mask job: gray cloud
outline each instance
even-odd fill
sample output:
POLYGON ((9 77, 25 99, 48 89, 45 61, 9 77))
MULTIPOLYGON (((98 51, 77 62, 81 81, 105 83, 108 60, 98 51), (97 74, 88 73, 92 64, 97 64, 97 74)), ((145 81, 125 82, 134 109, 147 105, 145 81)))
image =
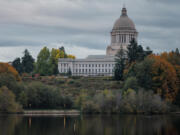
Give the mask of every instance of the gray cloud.
MULTIPOLYGON (((6 47, 17 47, 19 46, 30 49, 36 46, 51 45, 49 44, 55 43, 59 44, 63 42, 65 47, 70 44, 91 49, 100 49, 105 52, 106 47, 110 42, 110 32, 116 19, 120 16, 122 6, 124 0, 91 0, 91 2, 88 0, 52 0, 54 1, 46 0, 2 0, 0 3, 0 49, 6 47)), ((129 17, 134 21, 139 32, 139 43, 143 45, 144 47, 149 46, 157 52, 167 50, 171 50, 180 46, 180 15, 179 8, 180 0, 169 1, 171 0, 126 0, 126 5, 129 17)))

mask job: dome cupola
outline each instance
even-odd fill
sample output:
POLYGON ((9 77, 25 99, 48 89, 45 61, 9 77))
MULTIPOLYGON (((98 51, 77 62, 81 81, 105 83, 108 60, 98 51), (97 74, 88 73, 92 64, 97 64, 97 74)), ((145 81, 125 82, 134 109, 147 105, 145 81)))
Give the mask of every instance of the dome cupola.
POLYGON ((113 29, 119 29, 122 30, 120 29, 125 30, 123 29, 130 30, 135 30, 135 26, 132 20, 128 17, 126 8, 125 7, 122 9, 122 13, 120 17, 115 23, 113 29))
POLYGON ((134 39, 137 41, 138 33, 136 30, 134 22, 128 17, 126 8, 124 7, 123 6, 121 16, 118 18, 114 24, 111 34, 111 44, 108 46, 106 51, 107 55, 116 55, 120 48, 122 48, 126 50, 128 45, 129 45, 133 38, 134 39))

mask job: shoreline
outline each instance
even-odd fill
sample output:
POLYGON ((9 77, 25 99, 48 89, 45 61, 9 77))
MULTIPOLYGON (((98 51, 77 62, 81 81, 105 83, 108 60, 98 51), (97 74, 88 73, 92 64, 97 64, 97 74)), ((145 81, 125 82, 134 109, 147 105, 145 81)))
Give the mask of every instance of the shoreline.
POLYGON ((24 110, 22 114, 25 115, 37 115, 35 116, 40 115, 56 115, 65 116, 72 115, 70 116, 75 115, 80 115, 81 112, 78 110, 24 110))

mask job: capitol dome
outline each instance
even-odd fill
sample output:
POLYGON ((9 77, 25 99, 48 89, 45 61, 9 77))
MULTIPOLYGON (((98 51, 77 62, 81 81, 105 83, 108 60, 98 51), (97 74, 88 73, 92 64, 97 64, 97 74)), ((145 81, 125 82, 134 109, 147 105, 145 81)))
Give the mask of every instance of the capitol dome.
POLYGON ((122 8, 122 13, 120 17, 114 24, 113 28, 111 32, 111 44, 107 47, 106 52, 107 55, 111 55, 115 56, 120 49, 121 48, 125 49, 126 51, 127 47, 133 39, 137 41, 138 33, 135 27, 135 25, 133 21, 128 17, 126 8, 124 8, 126 7, 122 8))
POLYGON ((135 30, 135 25, 132 20, 128 17, 126 8, 123 8, 122 10, 122 14, 119 19, 115 22, 113 29, 117 29, 128 30, 135 30))

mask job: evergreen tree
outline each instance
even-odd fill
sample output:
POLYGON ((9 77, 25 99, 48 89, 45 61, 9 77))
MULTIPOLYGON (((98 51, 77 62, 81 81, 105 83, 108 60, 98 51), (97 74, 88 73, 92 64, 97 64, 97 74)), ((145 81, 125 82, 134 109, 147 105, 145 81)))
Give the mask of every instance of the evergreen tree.
POLYGON ((68 77, 72 76, 72 73, 70 68, 69 68, 67 74, 67 76, 70 76, 68 77))
POLYGON ((123 80, 123 72, 125 68, 125 54, 123 49, 121 45, 121 47, 119 51, 116 55, 115 62, 116 62, 114 70, 114 79, 117 80, 123 80))
POLYGON ((33 71, 34 67, 34 61, 33 57, 32 57, 27 49, 24 51, 24 56, 22 57, 22 61, 23 71, 27 73, 31 73, 33 71))
POLYGON ((179 52, 179 49, 177 47, 175 52, 177 56, 178 55, 180 54, 179 52))
POLYGON ((134 40, 136 39, 133 39, 130 44, 129 46, 128 44, 127 51, 128 63, 131 63, 136 61, 140 61, 144 60, 144 58, 152 53, 152 52, 148 46, 147 51, 144 51, 142 46, 137 44, 138 43, 134 40))
POLYGON ((19 74, 23 73, 23 69, 22 65, 21 60, 20 58, 16 58, 12 63, 12 66, 17 70, 19 74))

